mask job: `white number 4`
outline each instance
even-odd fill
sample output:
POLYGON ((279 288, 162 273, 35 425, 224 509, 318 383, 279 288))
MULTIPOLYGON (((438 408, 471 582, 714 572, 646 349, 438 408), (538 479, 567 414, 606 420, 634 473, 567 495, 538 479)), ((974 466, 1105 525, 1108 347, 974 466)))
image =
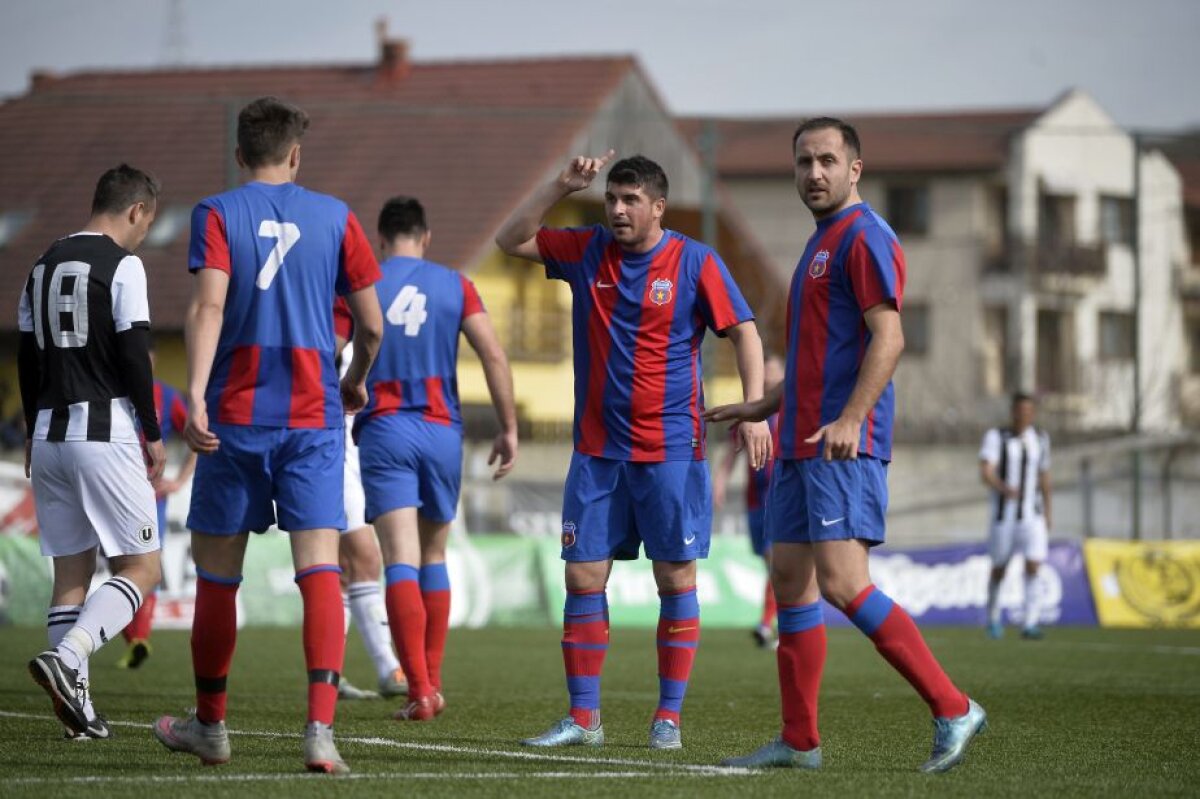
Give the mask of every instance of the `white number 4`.
POLYGON ((265 290, 269 289, 283 264, 284 259, 287 253, 300 239, 300 230, 296 224, 288 222, 280 222, 273 220, 264 220, 259 224, 258 237, 273 238, 277 240, 268 257, 257 277, 256 286, 260 289, 265 290))
POLYGON ((405 285, 397 295, 387 310, 386 318, 389 323, 398 326, 403 325, 405 335, 411 337, 417 336, 422 325, 427 320, 428 314, 426 310, 426 295, 421 293, 417 287, 412 285, 405 285))

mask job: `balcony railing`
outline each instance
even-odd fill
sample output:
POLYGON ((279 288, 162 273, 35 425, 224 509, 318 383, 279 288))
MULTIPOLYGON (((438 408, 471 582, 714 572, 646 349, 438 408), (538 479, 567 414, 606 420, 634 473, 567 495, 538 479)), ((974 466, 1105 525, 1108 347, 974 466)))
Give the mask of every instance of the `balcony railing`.
POLYGON ((987 273, 1027 274, 1046 277, 1055 276, 1100 278, 1107 274, 1106 250, 1103 246, 1074 244, 1055 242, 1010 242, 1003 246, 984 254, 984 268, 987 273))

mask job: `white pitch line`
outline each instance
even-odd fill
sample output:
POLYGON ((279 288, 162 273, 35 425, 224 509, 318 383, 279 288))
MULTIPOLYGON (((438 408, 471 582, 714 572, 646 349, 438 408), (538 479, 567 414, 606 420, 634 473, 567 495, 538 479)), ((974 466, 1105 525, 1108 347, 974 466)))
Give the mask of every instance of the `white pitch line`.
MULTIPOLYGON (((430 744, 400 741, 377 737, 337 736, 339 742, 422 751, 497 757, 518 760, 632 767, 676 773, 682 772, 713 776, 743 776, 761 773, 754 770, 736 767, 641 760, 625 758, 594 758, 590 757, 458 746, 446 744, 430 744)), ((229 729, 228 734, 238 736, 284 739, 302 739, 303 734, 229 729)), ((54 716, 0 710, 0 717, 21 718, 35 720, 58 721, 54 716)), ((152 724, 126 721, 108 720, 111 726, 145 729, 152 729, 152 724)))
MULTIPOLYGON (((128 784, 149 783, 166 784, 220 782, 271 782, 301 780, 405 780, 497 780, 564 779, 580 778, 581 774, 576 771, 551 771, 547 772, 418 772, 414 773, 392 772, 351 773, 337 776, 309 773, 163 775, 117 776, 98 775, 14 778, 5 780, 6 785, 84 784, 128 784)), ((681 777, 703 777, 714 775, 695 773, 659 773, 640 771, 599 771, 586 774, 586 779, 675 779, 681 777)))

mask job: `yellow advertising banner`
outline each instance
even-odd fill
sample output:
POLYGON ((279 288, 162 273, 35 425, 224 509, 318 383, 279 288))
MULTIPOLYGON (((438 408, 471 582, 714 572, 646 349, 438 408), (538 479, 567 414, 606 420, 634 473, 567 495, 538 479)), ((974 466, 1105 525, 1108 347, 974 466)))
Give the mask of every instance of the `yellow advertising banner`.
POLYGON ((1103 540, 1089 540, 1083 545, 1089 579, 1100 625, 1107 627, 1159 627, 1200 628, 1200 541, 1138 542, 1103 540))

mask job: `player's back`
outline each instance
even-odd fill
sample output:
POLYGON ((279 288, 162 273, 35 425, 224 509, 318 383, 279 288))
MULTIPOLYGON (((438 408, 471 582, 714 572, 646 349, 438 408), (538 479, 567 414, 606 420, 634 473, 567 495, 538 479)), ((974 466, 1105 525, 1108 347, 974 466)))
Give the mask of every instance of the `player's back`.
POLYGON ((288 427, 339 427, 342 421, 334 359, 334 333, 330 309, 335 295, 355 290, 374 261, 357 221, 343 201, 290 184, 251 183, 200 202, 194 212, 190 269, 206 267, 227 270, 229 278, 222 329, 207 394, 209 406, 217 409, 217 422, 288 427))
POLYGON ((454 425, 461 424, 457 385, 457 362, 460 331, 464 318, 484 309, 473 284, 460 273, 431 261, 397 255, 381 264, 382 279, 375 285, 385 320, 383 342, 367 380, 369 403, 359 416, 360 420, 395 412, 420 412, 427 420, 454 425))
POLYGON ((52 440, 105 440, 136 441, 133 410, 118 354, 117 334, 134 326, 148 326, 144 268, 140 260, 104 234, 80 233, 56 241, 37 262, 29 277, 21 302, 21 329, 36 335, 41 366, 37 405, 39 412, 34 437, 52 440))

